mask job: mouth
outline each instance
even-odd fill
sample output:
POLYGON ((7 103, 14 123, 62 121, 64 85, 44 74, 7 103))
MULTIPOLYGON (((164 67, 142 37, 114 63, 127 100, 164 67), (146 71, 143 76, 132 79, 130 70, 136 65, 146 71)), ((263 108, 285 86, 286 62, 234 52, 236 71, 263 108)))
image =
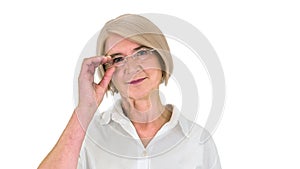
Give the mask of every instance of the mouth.
POLYGON ((145 76, 144 78, 140 78, 135 80, 133 80, 127 83, 130 84, 138 84, 145 80, 146 78, 145 76))

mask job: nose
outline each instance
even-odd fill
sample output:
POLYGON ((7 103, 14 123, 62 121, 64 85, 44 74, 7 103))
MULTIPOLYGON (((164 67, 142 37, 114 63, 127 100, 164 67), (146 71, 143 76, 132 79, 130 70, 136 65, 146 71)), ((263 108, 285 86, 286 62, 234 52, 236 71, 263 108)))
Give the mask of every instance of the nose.
POLYGON ((137 60, 136 60, 131 57, 127 57, 126 60, 124 67, 124 73, 129 74, 135 73, 139 71, 141 68, 137 62, 137 60))

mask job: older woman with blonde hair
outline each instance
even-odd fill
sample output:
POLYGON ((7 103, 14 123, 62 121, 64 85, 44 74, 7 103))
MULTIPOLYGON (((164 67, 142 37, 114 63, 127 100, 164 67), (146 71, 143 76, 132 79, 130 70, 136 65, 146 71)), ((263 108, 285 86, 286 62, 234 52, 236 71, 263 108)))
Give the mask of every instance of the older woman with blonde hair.
POLYGON ((165 37, 158 27, 146 18, 139 15, 126 14, 118 17, 106 23, 99 34, 97 44, 97 56, 84 59, 79 77, 79 101, 69 122, 54 148, 42 162, 38 168, 80 168, 84 169, 93 168, 97 169, 146 168, 172 169, 177 168, 195 168, 219 169, 220 165, 217 151, 211 138, 201 141, 201 133, 207 132, 203 128, 184 117, 174 105, 162 103, 159 93, 159 85, 166 84, 173 71, 173 63, 169 48, 165 37), (100 113, 97 109, 107 91, 120 96, 111 109, 100 113), (101 80, 98 84, 94 82, 94 74, 98 71, 101 80))

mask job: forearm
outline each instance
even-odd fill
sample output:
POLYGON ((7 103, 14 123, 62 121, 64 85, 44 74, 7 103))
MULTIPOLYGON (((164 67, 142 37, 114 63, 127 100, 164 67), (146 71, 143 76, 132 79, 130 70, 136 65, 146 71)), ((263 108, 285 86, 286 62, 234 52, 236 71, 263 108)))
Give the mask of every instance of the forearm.
POLYGON ((105 72, 104 76, 97 85, 94 81, 94 74, 96 69, 100 64, 104 64, 112 59, 109 57, 103 57, 96 56, 84 59, 81 70, 78 80, 79 84, 79 101, 78 106, 75 110, 70 120, 55 146, 42 162, 38 168, 41 169, 73 169, 77 168, 78 159, 83 141, 86 133, 85 132, 88 127, 91 120, 94 114, 101 102, 113 75, 115 68, 113 67, 109 69, 105 72))
MULTIPOLYGON (((77 115, 75 110, 65 129, 55 146, 42 162, 37 169, 73 169, 77 168, 78 159, 83 140, 84 140, 85 134, 85 127, 82 127, 82 122, 78 120, 77 115)), ((88 124, 88 122, 85 123, 88 124)))

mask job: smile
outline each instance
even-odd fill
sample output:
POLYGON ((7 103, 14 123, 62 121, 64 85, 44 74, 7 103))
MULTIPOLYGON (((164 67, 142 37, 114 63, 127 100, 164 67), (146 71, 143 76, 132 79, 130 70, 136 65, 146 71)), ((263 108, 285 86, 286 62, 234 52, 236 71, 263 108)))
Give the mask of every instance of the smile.
POLYGON ((138 84, 142 82, 142 81, 146 79, 146 77, 142 78, 141 78, 134 80, 130 81, 129 84, 138 84))

